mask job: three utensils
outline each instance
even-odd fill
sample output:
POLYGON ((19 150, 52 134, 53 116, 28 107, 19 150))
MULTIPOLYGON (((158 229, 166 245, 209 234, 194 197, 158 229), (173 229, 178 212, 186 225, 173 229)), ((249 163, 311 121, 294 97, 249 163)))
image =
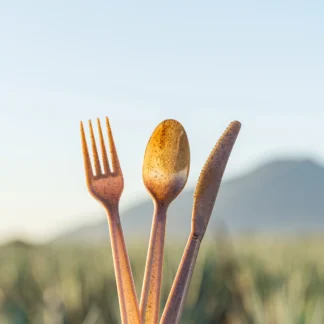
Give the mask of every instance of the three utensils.
MULTIPOLYGON (((83 125, 81 121, 81 134, 86 181, 89 192, 104 208, 107 213, 121 316, 122 324, 157 324, 160 308, 160 294, 162 278, 162 269, 167 211, 170 204, 179 194, 185 186, 189 174, 190 162, 190 155, 189 142, 184 128, 178 121, 170 119, 162 121, 155 129, 147 145, 145 153, 142 174, 144 183, 153 200, 154 206, 154 212, 140 303, 138 303, 131 269, 119 216, 119 202, 124 186, 124 181, 108 118, 106 116, 106 125, 110 150, 110 165, 99 119, 97 120, 102 164, 100 162, 91 121, 89 121, 90 135, 93 158, 93 170, 90 158, 83 125)), ((179 324, 185 300, 201 243, 207 227, 230 154, 240 130, 241 124, 237 121, 232 121, 211 152, 202 170, 195 190, 192 217, 192 229, 165 307, 160 322, 162 324, 179 324)))

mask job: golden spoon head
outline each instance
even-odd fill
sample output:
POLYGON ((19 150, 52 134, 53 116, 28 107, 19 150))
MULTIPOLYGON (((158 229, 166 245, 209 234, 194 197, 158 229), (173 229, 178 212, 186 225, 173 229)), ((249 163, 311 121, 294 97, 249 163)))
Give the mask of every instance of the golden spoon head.
POLYGON ((171 119, 167 119, 160 123, 155 129, 147 145, 144 158, 142 173, 144 184, 154 200, 167 205, 176 198, 185 186, 189 174, 190 162, 190 150, 187 135, 183 127, 178 121, 171 119))

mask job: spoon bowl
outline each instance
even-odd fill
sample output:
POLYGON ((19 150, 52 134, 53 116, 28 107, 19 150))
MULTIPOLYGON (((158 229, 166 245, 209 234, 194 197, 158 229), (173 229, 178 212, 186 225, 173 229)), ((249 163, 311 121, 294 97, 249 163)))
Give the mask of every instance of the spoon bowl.
POLYGON ((146 147, 142 173, 145 186, 153 198, 165 204, 170 204, 178 195, 182 190, 186 183, 189 172, 190 159, 189 142, 185 131, 182 125, 177 120, 168 119, 159 124, 154 131, 146 147))

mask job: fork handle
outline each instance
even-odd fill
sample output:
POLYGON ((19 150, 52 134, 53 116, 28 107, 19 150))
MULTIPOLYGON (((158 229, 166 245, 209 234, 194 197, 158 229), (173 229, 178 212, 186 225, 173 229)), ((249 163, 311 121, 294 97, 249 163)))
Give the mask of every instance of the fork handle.
POLYGON ((106 209, 108 219, 114 266, 117 287, 122 323, 125 324, 141 324, 138 302, 132 273, 127 251, 120 220, 118 208, 110 209, 106 209))
POLYGON ((201 242, 202 241, 198 239, 191 234, 189 238, 182 258, 168 298, 161 319, 160 324, 170 324, 168 323, 179 324, 185 300, 190 283, 192 275, 197 258, 201 242))
POLYGON ((160 295, 162 275, 162 268, 164 251, 164 247, 166 223, 166 217, 167 207, 154 202, 155 206, 150 239, 146 264, 143 284, 140 305, 140 313, 143 324, 157 324, 158 320, 160 304, 160 295))

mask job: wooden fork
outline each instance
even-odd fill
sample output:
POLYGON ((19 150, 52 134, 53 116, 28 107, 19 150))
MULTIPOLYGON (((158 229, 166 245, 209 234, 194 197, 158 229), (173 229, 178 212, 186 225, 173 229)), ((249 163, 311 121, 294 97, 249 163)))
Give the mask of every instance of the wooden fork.
POLYGON ((111 167, 109 166, 107 154, 99 118, 97 120, 102 159, 102 169, 100 163, 91 121, 89 120, 90 135, 92 147, 95 175, 92 169, 89 153, 82 121, 80 123, 82 144, 87 187, 90 193, 104 208, 107 214, 113 257, 114 266, 121 316, 123 324, 141 324, 140 318, 139 307, 134 284, 133 277, 127 252, 119 215, 119 202, 124 186, 124 181, 108 118, 106 116, 106 124, 110 149, 111 163, 111 167))

